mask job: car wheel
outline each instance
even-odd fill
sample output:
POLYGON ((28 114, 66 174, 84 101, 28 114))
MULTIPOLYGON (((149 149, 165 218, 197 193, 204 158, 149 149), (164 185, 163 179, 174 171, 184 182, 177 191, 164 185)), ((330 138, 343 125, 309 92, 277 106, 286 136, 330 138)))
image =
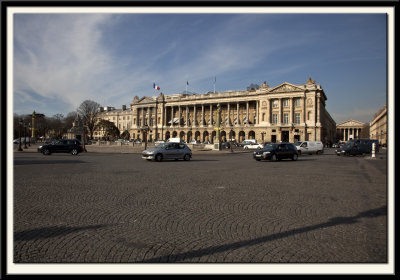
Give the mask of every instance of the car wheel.
POLYGON ((78 153, 77 149, 72 149, 71 152, 72 155, 78 155, 78 153))
POLYGON ((296 161, 298 159, 298 155, 296 154, 294 154, 292 158, 293 161, 296 161))
POLYGON ((157 154, 155 158, 155 159, 157 162, 161 162, 163 158, 162 154, 157 154))
POLYGON ((51 154, 49 150, 48 149, 44 149, 43 152, 44 155, 50 155, 51 154))
POLYGON ((185 154, 184 158, 182 158, 186 161, 189 161, 190 159, 190 155, 189 154, 185 154))
POLYGON ((271 161, 277 161, 277 158, 275 154, 271 156, 271 161))
POLYGON ((245 146, 244 149, 248 149, 249 148, 245 146))

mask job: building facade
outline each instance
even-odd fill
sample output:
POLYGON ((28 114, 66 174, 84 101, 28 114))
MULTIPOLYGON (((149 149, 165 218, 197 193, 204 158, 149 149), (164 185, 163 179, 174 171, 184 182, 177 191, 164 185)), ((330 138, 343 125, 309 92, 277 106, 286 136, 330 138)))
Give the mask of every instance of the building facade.
MULTIPOLYGON (((179 137, 184 141, 196 140, 202 142, 208 141, 212 143, 217 141, 215 132, 219 129, 222 142, 231 139, 241 142, 245 139, 255 139, 259 142, 293 142, 306 140, 333 143, 336 139, 336 124, 326 110, 325 105, 327 98, 321 86, 316 84, 314 80, 308 79, 304 85, 294 85, 286 82, 274 87, 269 87, 265 81, 259 89, 198 94, 181 94, 165 95, 161 93, 156 97, 140 97, 135 96, 127 113, 126 126, 132 139, 138 139, 152 141, 159 139, 165 140, 171 137, 179 137), (222 124, 216 128, 217 113, 220 113, 222 124)), ((116 122, 110 117, 120 113, 111 111, 102 113, 98 117, 116 122)))
POLYGON ((338 141, 342 142, 346 142, 351 139, 367 138, 368 132, 364 131, 368 128, 367 124, 358 121, 352 120, 348 120, 337 125, 336 129, 337 139, 338 141))
MULTIPOLYGON (((121 109, 115 109, 115 107, 109 107, 111 106, 104 107, 100 107, 99 111, 98 119, 102 119, 107 120, 114 123, 114 124, 119 130, 122 134, 125 130, 129 132, 131 130, 132 120, 132 112, 130 108, 127 108, 124 104, 121 109)), ((93 135, 94 139, 102 139, 104 135, 104 131, 100 129, 98 129, 94 131, 93 135)))
POLYGON ((370 139, 373 139, 378 140, 380 145, 386 146, 387 144, 387 107, 385 104, 374 116, 373 120, 370 124, 370 139))

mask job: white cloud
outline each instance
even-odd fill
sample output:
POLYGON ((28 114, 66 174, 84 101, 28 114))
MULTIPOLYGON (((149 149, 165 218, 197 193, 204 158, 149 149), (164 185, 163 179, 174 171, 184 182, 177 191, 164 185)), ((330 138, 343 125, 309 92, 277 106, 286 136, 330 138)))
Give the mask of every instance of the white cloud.
POLYGON ((25 91, 32 91, 44 97, 57 97, 71 104, 71 109, 75 108, 85 99, 94 98, 102 86, 104 79, 109 73, 112 60, 100 45, 101 35, 100 25, 107 22, 109 15, 55 15, 18 16, 15 27, 14 80, 14 91, 20 94, 25 91))

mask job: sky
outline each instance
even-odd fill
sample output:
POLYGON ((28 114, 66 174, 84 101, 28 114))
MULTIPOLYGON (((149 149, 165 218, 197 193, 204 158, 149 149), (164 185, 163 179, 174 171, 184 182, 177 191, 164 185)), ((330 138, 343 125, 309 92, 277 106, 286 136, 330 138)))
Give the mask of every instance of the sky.
POLYGON ((166 95, 184 92, 188 81, 188 92, 205 93, 214 90, 214 78, 216 91, 244 90, 251 84, 261 85, 265 80, 271 88, 286 82, 297 85, 305 84, 309 76, 322 87, 327 97, 326 108, 336 123, 352 120, 368 123, 373 120, 373 115, 387 103, 387 20, 385 14, 371 13, 354 14, 344 13, 337 14, 331 13, 311 14, 241 13, 239 9, 237 13, 158 13, 141 14, 137 13, 15 13, 13 24, 13 112, 19 114, 31 114, 34 110, 49 117, 59 113, 65 115, 76 110, 83 101, 92 100, 103 106, 112 106, 118 108, 131 103, 134 97, 153 96, 161 92, 166 95), (161 88, 156 93, 152 84, 156 84, 161 88))

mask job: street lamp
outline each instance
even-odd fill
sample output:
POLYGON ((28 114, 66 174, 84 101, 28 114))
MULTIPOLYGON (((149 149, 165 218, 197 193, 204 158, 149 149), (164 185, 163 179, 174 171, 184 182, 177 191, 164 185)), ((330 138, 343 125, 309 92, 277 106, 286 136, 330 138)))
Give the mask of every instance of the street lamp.
POLYGON ((27 127, 26 123, 23 123, 24 131, 24 148, 27 149, 28 148, 26 142, 27 142, 26 135, 26 127, 27 127))
POLYGON ((30 142, 31 136, 31 134, 29 133, 31 130, 31 123, 28 123, 28 133, 29 137, 28 140, 29 140, 28 144, 29 148, 31 146, 30 144, 31 140, 30 142))
POLYGON ((23 151, 22 147, 21 146, 21 130, 22 120, 19 120, 19 144, 18 151, 23 151))
POLYGON ((150 129, 150 128, 146 123, 142 129, 142 131, 144 135, 143 135, 145 142, 145 151, 147 148, 147 144, 148 140, 147 139, 147 135, 150 129))

